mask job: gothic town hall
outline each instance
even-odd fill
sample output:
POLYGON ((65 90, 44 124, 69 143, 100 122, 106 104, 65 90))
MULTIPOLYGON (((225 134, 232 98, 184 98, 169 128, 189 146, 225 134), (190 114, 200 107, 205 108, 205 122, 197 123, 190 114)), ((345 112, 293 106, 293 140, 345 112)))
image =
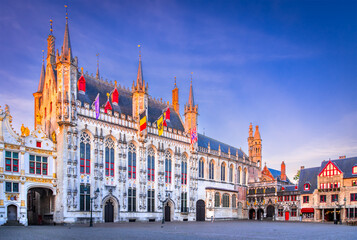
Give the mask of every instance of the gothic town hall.
POLYGON ((179 90, 175 83, 172 93, 172 102, 164 102, 150 96, 150 79, 144 79, 141 57, 139 56, 137 77, 130 88, 122 86, 121 83, 104 81, 100 76, 98 68, 95 75, 86 74, 79 66, 79 59, 74 57, 75 49, 71 48, 69 25, 67 17, 62 46, 56 50, 52 29, 47 39, 47 55, 42 67, 38 87, 34 94, 34 113, 35 125, 32 131, 23 126, 20 134, 16 133, 11 125, 12 119, 9 106, 0 109, 0 225, 15 219, 24 225, 47 223, 73 223, 88 222, 92 213, 95 222, 142 221, 159 221, 163 218, 167 221, 202 221, 214 219, 238 219, 247 218, 246 194, 248 182, 255 182, 261 167, 261 141, 258 125, 250 134, 248 144, 248 155, 239 148, 234 147, 202 134, 197 134, 197 143, 191 144, 191 129, 197 129, 199 106, 195 104, 193 86, 191 81, 189 97, 186 101, 183 113, 179 111, 179 90), (167 108, 170 113, 170 121, 165 122, 162 134, 158 129, 158 120, 167 108), (139 131, 140 114, 146 111, 146 131, 139 131), (94 103, 97 99, 100 103, 98 115, 94 103))

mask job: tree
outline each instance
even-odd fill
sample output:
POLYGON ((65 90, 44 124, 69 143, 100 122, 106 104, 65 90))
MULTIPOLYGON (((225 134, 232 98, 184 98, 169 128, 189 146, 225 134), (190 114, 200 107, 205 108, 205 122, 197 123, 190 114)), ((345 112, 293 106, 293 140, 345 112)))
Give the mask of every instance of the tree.
POLYGON ((296 181, 298 181, 300 176, 300 171, 299 169, 293 179, 296 181))

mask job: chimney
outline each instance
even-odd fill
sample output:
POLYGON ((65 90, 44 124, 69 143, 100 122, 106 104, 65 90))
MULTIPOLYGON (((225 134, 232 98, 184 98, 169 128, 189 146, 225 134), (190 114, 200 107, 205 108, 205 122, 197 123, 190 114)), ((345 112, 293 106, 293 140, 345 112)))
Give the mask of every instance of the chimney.
POLYGON ((301 165, 300 170, 304 169, 304 166, 302 166, 301 165))
POLYGON ((342 156, 339 156, 339 159, 345 159, 346 157, 346 155, 342 156))
POLYGON ((281 168, 281 179, 282 181, 286 181, 286 176, 285 165, 284 161, 282 161, 281 168))

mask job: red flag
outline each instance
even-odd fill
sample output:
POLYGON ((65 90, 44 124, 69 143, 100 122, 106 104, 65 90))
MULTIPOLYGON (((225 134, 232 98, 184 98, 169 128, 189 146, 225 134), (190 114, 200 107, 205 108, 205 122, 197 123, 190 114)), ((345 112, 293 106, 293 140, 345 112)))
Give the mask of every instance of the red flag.
POLYGON ((196 143, 198 139, 196 127, 195 127, 191 129, 191 144, 192 144, 196 143))
POLYGON ((163 125, 166 126, 167 126, 167 122, 170 122, 170 110, 168 107, 167 109, 164 113, 164 120, 163 125))

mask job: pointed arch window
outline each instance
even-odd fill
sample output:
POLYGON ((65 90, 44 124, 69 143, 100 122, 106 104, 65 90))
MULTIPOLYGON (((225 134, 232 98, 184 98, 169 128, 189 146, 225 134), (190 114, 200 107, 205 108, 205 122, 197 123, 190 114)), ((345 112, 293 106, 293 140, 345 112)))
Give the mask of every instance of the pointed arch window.
POLYGON ((90 174, 91 154, 90 155, 91 150, 90 139, 89 135, 85 132, 84 131, 81 135, 80 140, 80 173, 83 174, 90 174))
POLYGON ((234 193, 232 196, 232 208, 236 208, 237 207, 236 204, 236 196, 234 193))
POLYGON ((233 164, 231 164, 229 170, 229 180, 232 184, 233 180, 233 164))
POLYGON ((209 179, 214 179, 214 162, 212 159, 209 164, 209 179))
POLYGON ((128 178, 131 179, 136 179, 136 148, 134 144, 130 143, 129 145, 128 152, 128 178))
POLYGON ((246 169, 244 169, 243 172, 242 178, 242 182, 245 186, 246 184, 246 169))
POLYGON ((165 183, 171 183, 172 175, 172 163, 171 154, 168 150, 165 154, 165 183))
POLYGON ((187 185, 187 159, 186 155, 183 155, 181 163, 181 184, 183 185, 187 185))
POLYGON ((225 181, 225 175, 226 167, 225 163, 222 163, 221 166, 221 181, 225 181))
POLYGON ((222 198, 223 202, 222 200, 223 204, 222 203, 223 207, 229 207, 229 195, 227 194, 223 194, 223 200, 222 198))
POLYGON ((114 176, 114 142, 111 138, 107 138, 105 142, 105 175, 108 176, 114 176))
POLYGON ((148 177, 148 181, 155 181, 155 153, 153 149, 151 147, 148 152, 147 169, 148 167, 147 171, 148 177))
POLYGON ((204 160, 201 158, 199 161, 199 178, 204 178, 204 160))
POLYGON ((237 173, 237 183, 240 184, 241 182, 241 169, 239 166, 237 173))

